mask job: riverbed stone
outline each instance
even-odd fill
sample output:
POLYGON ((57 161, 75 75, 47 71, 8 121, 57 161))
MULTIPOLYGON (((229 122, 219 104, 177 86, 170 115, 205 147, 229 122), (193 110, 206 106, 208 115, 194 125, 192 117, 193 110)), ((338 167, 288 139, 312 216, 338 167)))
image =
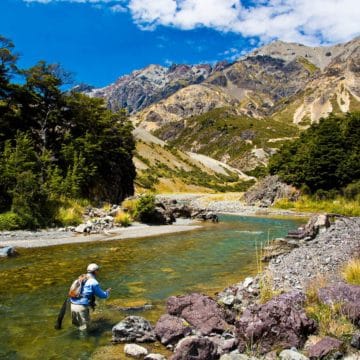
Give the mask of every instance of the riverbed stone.
POLYGON ((208 296, 197 293, 193 293, 189 295, 169 297, 167 301, 167 310, 169 314, 183 318, 199 332, 203 335, 207 335, 213 332, 221 333, 225 331, 229 326, 226 321, 230 322, 234 322, 234 315, 225 311, 217 302, 208 296))
POLYGON ((215 344, 210 339, 202 337, 195 336, 191 336, 183 339, 179 342, 175 349, 175 352, 171 358, 171 360, 217 360, 219 357, 217 353, 217 348, 215 344))
POLYGON ((112 328, 112 342, 152 342, 156 340, 155 334, 149 321, 142 317, 138 316, 129 316, 117 324, 112 328))
POLYGON ((309 348, 309 356, 310 360, 313 360, 322 359, 332 354, 339 352, 341 352, 343 346, 343 342, 337 339, 330 337, 327 336, 322 339, 314 345, 309 348))
POLYGON ((309 358, 302 354, 294 350, 288 349, 281 351, 279 355, 280 360, 309 360, 309 358))
POLYGON ((133 357, 138 358, 142 357, 148 354, 148 350, 145 348, 136 344, 126 344, 124 348, 124 350, 125 354, 133 357))
POLYGON ((10 257, 16 255, 16 252, 14 247, 10 246, 6 246, 4 247, 0 247, 0 257, 10 257))
POLYGON ((360 350, 360 332, 355 332, 357 333, 353 334, 351 341, 351 346, 359 350, 360 350))
POLYGON ((165 356, 164 356, 161 354, 153 353, 149 353, 151 354, 146 355, 144 359, 145 360, 166 360, 165 356))
POLYGON ((326 304, 331 305, 337 303, 359 302, 360 296, 360 286, 355 285, 351 285, 343 282, 338 282, 338 283, 322 288, 318 290, 318 296, 321 301, 326 304))
POLYGON ((314 333, 317 327, 315 321, 307 317, 303 307, 305 299, 305 295, 297 290, 292 292, 283 294, 276 297, 262 305, 254 305, 246 309, 239 320, 235 324, 236 328, 236 332, 239 342, 239 349, 241 353, 250 346, 258 351, 262 354, 269 352, 275 347, 279 348, 290 348, 292 347, 301 348, 304 344, 308 335, 314 333))
POLYGON ((236 348, 238 343, 237 339, 233 337, 226 338, 226 337, 219 335, 216 335, 208 337, 212 342, 216 344, 217 348, 218 355, 222 355, 226 353, 228 353, 236 348))
POLYGON ((192 333, 192 328, 184 319, 170 315, 166 314, 161 316, 154 329, 156 336, 160 339, 161 343, 165 345, 177 343, 180 339, 189 335, 192 333))

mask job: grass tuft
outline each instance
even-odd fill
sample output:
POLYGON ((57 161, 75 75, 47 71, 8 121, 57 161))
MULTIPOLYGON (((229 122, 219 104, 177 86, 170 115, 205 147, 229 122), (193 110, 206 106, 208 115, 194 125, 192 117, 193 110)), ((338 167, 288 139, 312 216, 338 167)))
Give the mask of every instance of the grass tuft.
POLYGON ((128 213, 122 212, 118 212, 114 219, 115 224, 121 225, 123 227, 127 227, 131 225, 131 221, 132 221, 131 217, 128 213))
POLYGON ((350 260, 343 268, 342 271, 342 275, 345 281, 351 284, 356 285, 360 285, 360 258, 350 260))
POLYGON ((83 220, 83 216, 85 207, 89 205, 88 201, 84 200, 62 199, 57 214, 56 218, 56 222, 64 226, 73 226, 81 224, 83 220))

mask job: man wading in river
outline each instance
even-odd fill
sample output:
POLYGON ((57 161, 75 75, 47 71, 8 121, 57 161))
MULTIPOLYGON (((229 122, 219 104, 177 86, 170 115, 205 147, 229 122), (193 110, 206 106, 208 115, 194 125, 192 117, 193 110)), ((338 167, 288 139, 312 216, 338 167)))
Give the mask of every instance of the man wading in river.
POLYGON ((99 271, 99 266, 93 263, 88 265, 87 270, 87 274, 81 275, 72 285, 69 292, 71 307, 72 323, 79 328, 80 331, 84 331, 88 330, 90 319, 90 314, 89 307, 95 308, 95 296, 105 299, 109 297, 111 289, 110 287, 105 291, 102 290, 96 278, 99 271))

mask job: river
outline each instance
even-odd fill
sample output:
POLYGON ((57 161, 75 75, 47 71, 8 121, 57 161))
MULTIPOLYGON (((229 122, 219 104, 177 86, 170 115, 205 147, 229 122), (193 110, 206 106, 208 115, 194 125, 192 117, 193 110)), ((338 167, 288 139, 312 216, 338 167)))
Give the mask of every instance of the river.
MULTIPOLYGON (((70 359, 113 358, 115 353, 119 359, 124 359, 121 345, 109 346, 112 326, 129 314, 143 315, 154 324, 164 310, 165 301, 168 296, 198 291, 211 295, 229 285, 241 281, 245 276, 257 273, 256 248, 270 239, 284 236, 289 229, 294 229, 304 222, 304 219, 278 219, 222 215, 218 224, 206 224, 202 229, 184 233, 147 238, 87 243, 19 250, 20 254, 15 258, 0 260, 1 281, 0 286, 0 359, 70 359), (87 263, 95 262, 101 265, 99 280, 103 288, 112 287, 111 299, 98 301, 97 309, 92 316, 94 329, 88 337, 82 339, 75 328, 71 325, 69 311, 66 315, 62 330, 58 331, 54 329, 55 320, 72 281, 86 269, 87 263), (140 313, 119 311, 116 306, 133 306, 146 303, 153 304, 152 309, 140 313)), ((162 348, 155 344, 155 352, 162 348)))

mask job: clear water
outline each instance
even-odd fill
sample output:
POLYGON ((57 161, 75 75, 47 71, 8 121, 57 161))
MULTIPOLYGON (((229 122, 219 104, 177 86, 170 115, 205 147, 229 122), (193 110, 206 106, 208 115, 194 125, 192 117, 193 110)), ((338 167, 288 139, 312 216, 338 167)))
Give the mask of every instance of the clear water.
MULTIPOLYGON (((1 280, 0 285, 0 359, 56 359, 125 358, 119 345, 109 346, 112 326, 129 314, 117 309, 117 306, 126 306, 153 303, 153 309, 139 313, 154 323, 164 310, 165 299, 169 296, 195 291, 200 291, 211 295, 229 285, 238 282, 248 275, 256 273, 256 247, 269 239, 285 235, 289 229, 293 229, 299 226, 304 220, 230 216, 222 216, 220 224, 208 224, 202 229, 184 233, 149 238, 78 244, 31 249, 21 249, 19 257, 0 261, 1 280), (62 330, 58 331, 54 329, 54 323, 72 280, 82 273, 90 262, 100 263, 102 267, 99 280, 103 288, 113 287, 111 299, 99 301, 97 309, 92 315, 94 330, 88 337, 82 339, 70 322, 69 311, 65 317, 62 330)), ((160 346, 155 344, 155 351, 163 352, 160 346)))

